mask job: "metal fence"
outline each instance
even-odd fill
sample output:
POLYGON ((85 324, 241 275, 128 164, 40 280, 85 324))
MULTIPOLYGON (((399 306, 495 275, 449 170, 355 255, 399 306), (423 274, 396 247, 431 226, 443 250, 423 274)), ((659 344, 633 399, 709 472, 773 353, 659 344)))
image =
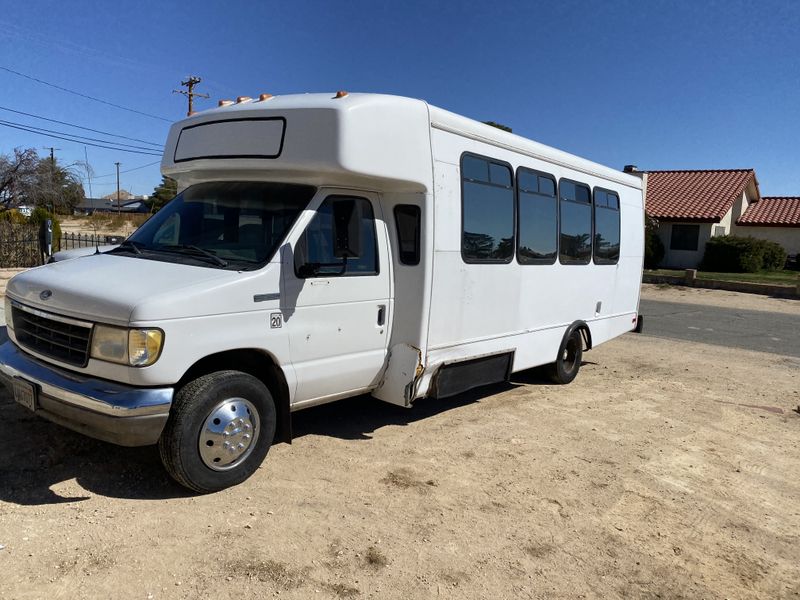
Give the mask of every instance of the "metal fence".
MULTIPOLYGON (((38 226, 13 224, 0 222, 0 268, 21 268, 37 266, 45 263, 48 257, 42 249, 39 230, 38 226)), ((93 246, 118 243, 122 240, 122 236, 110 236, 73 233, 66 233, 53 240, 52 251, 68 250, 93 246)))

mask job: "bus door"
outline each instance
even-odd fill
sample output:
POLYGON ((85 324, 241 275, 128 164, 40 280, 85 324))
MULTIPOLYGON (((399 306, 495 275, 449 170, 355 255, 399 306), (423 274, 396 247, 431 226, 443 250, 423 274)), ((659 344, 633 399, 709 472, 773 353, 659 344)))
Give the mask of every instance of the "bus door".
POLYGON ((292 251, 284 254, 282 267, 284 288, 282 307, 290 344, 290 352, 297 379, 295 402, 336 395, 377 386, 385 363, 391 318, 388 242, 377 195, 361 192, 326 191, 322 190, 311 204, 315 209, 313 216, 293 242, 292 251))

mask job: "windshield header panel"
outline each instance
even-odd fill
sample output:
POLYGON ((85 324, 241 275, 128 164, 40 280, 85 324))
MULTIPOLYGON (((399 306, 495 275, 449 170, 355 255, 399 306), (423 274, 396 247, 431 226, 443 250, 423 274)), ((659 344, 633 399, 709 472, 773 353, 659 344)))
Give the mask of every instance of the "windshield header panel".
POLYGON ((229 270, 254 270, 269 262, 298 216, 306 208, 317 189, 307 185, 248 182, 212 182, 191 186, 178 195, 143 225, 119 247, 111 252, 146 259, 185 263, 229 270))

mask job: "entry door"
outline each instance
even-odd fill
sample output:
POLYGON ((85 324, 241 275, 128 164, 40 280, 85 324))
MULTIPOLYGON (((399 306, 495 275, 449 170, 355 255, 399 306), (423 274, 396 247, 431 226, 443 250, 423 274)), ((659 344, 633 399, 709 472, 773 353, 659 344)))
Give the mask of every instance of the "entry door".
POLYGON ((378 384, 385 363, 391 313, 388 244, 377 195, 336 191, 321 194, 312 205, 316 205, 315 213, 300 234, 291 242, 291 251, 283 253, 284 292, 282 296, 284 322, 290 341, 290 352, 297 379, 295 402, 316 399, 374 387, 378 384), (334 257, 333 220, 333 204, 340 199, 354 199, 356 216, 360 223, 361 243, 358 255, 343 259, 334 257))

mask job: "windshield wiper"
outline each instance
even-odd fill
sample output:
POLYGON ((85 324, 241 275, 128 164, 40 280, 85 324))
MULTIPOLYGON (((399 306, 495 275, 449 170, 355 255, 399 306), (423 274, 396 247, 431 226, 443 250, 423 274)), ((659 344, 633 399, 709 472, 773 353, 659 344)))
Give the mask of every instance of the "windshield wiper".
POLYGON ((198 258, 204 258, 209 260, 220 267, 226 267, 228 262, 220 258, 213 253, 209 251, 194 245, 185 245, 164 245, 159 247, 158 249, 186 254, 194 256, 198 258))
POLYGON ((120 243, 118 247, 111 250, 111 252, 121 249, 122 250, 126 250, 131 249, 134 253, 139 254, 143 254, 139 246, 143 246, 145 245, 127 239, 120 243))

